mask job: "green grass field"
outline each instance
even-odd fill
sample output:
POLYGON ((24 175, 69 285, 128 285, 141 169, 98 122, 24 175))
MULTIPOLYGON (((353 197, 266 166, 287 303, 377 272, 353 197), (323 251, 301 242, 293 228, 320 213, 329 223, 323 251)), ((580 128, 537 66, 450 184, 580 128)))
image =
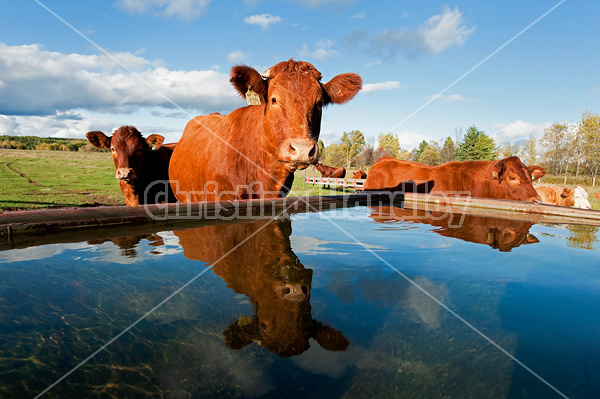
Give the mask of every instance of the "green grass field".
MULTIPOLYGON (((116 178, 112 156, 108 153, 20 150, 0 149, 0 210, 16 210, 75 207, 97 205, 124 205, 125 201, 116 178)), ((303 186, 304 171, 299 171, 294 182, 291 195, 299 196, 310 195, 329 195, 342 194, 342 190, 328 190, 310 185, 303 186)), ((306 176, 321 176, 311 168, 306 171, 306 176)))
MULTIPOLYGON (((125 205, 124 198, 115 175, 113 162, 110 153, 20 150, 0 149, 0 210, 10 210, 77 207, 96 205, 125 205)), ((337 195, 350 192, 339 189, 330 190, 304 183, 304 176, 315 177, 321 176, 310 166, 306 171, 297 171, 290 196, 323 195, 337 195)), ((600 200, 594 198, 593 193, 600 193, 600 187, 584 186, 589 194, 593 209, 600 209, 600 200)), ((351 171, 346 175, 351 178, 351 171)))

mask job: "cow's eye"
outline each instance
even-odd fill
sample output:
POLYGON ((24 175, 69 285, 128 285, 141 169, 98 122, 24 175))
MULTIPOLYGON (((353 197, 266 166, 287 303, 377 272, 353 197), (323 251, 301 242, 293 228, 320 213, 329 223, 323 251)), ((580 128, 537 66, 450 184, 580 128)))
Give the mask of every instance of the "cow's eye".
POLYGON ((271 103, 274 104, 278 101, 277 100, 274 96, 271 100, 271 103))
POLYGON ((324 106, 324 102, 323 100, 319 100, 318 102, 317 100, 317 105, 320 109, 321 108, 324 106))
POLYGON ((109 148, 112 150, 110 151, 114 153, 115 152, 115 148, 113 147, 109 148))

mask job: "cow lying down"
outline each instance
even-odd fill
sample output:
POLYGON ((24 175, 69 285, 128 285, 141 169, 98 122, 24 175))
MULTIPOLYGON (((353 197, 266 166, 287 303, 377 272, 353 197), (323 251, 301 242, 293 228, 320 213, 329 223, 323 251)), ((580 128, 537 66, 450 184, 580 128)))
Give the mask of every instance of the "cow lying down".
POLYGON ((571 188, 559 186, 545 186, 536 186, 535 188, 541 198, 542 203, 562 206, 573 207, 583 209, 591 209, 591 205, 588 199, 589 196, 586 190, 580 185, 571 188))
POLYGON ((120 185, 128 206, 168 202, 177 202, 170 188, 168 174, 169 160, 177 143, 163 144, 164 136, 153 134, 144 139, 141 133, 134 126, 122 126, 113 133, 110 137, 99 131, 92 131, 85 134, 88 140, 94 147, 111 150, 116 172, 116 177, 119 181, 120 185))
POLYGON ((453 161, 435 167, 388 157, 379 159, 370 170, 364 186, 365 191, 394 191, 452 195, 460 195, 485 198, 503 199, 534 202, 539 201, 540 197, 531 182, 545 175, 545 170, 538 166, 525 166, 518 157, 512 156, 498 161, 453 161))

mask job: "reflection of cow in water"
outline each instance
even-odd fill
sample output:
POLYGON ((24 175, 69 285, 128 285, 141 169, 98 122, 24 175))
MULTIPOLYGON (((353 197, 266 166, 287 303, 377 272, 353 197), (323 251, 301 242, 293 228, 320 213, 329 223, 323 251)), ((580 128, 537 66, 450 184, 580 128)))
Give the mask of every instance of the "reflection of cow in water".
POLYGON ((164 241, 162 237, 158 235, 154 234, 148 235, 143 235, 120 237, 109 239, 92 240, 88 240, 88 244, 95 245, 101 244, 109 241, 120 248, 122 257, 134 258, 137 257, 137 252, 135 249, 143 238, 150 242, 150 246, 156 247, 165 246, 164 241))
POLYGON ((304 268, 297 257, 292 251, 289 238, 291 234, 291 220, 260 220, 249 223, 223 224, 175 232, 187 258, 214 264, 213 271, 226 282, 228 287, 249 297, 255 308, 255 315, 251 317, 242 317, 230 325, 223 333, 225 341, 232 349, 240 349, 253 341, 282 357, 298 355, 309 349, 309 339, 313 338, 326 350, 345 350, 349 343, 342 333, 313 319, 311 314, 310 295, 313 270, 304 268))
POLYGON ((370 216, 373 220, 383 223, 391 221, 405 221, 426 224, 442 228, 433 231, 442 236, 460 239, 466 241, 488 245, 493 248, 503 252, 509 252, 514 248, 524 244, 538 243, 540 241, 534 236, 528 232, 533 223, 525 221, 517 221, 491 217, 457 213, 453 214, 439 211, 428 211, 412 209, 404 209, 397 207, 385 206, 387 207, 373 207, 370 216))

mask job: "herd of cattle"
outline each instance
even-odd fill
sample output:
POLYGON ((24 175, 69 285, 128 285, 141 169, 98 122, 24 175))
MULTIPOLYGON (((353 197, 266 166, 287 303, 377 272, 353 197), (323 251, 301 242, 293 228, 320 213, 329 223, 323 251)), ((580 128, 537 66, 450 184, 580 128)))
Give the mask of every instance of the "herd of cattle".
MULTIPOLYGON (((295 171, 312 165, 325 177, 345 177, 346 168, 326 166, 318 163, 318 145, 323 107, 331 103, 342 104, 353 98, 363 85, 358 74, 348 73, 338 75, 325 84, 321 82, 322 74, 307 62, 289 60, 275 65, 262 74, 247 66, 236 66, 232 68, 230 81, 242 97, 252 104, 235 110, 226 116, 216 113, 196 117, 188 122, 178 143, 164 144, 164 136, 153 134, 146 138, 133 126, 122 126, 110 137, 99 131, 86 133, 91 145, 111 151, 120 185, 129 206, 163 202, 187 202, 281 197, 287 195, 293 182, 295 171)), ((438 194, 461 194, 477 197, 536 202, 590 209, 587 192, 580 186, 569 188, 549 186, 532 186, 534 181, 545 175, 545 170, 538 166, 525 166, 518 157, 513 156, 497 161, 472 161, 450 162, 434 167, 388 157, 380 158, 367 174, 362 169, 353 173, 354 178, 365 179, 364 191, 396 191, 438 194)))

